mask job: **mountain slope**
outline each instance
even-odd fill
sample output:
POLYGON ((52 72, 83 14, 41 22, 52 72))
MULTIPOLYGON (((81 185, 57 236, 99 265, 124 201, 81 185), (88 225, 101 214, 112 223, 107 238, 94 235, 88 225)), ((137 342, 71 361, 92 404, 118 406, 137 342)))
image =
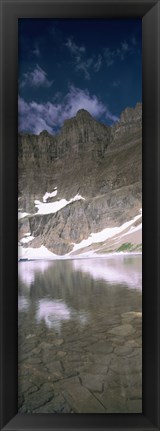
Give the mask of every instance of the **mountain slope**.
MULTIPOLYGON (((91 233, 97 233, 107 228, 118 227, 138 215, 141 207, 142 182, 141 178, 142 172, 141 160, 142 146, 142 105, 138 103, 134 109, 128 108, 121 114, 120 121, 111 128, 98 122, 85 110, 80 110, 74 118, 66 121, 59 134, 52 136, 45 131, 38 135, 19 135, 19 217, 19 239, 24 247, 36 247, 44 246, 53 253, 63 255, 73 251, 75 245, 88 238, 91 233)), ((105 242, 104 250, 108 251, 108 247, 105 242)), ((116 246, 112 244, 114 251, 116 246)))

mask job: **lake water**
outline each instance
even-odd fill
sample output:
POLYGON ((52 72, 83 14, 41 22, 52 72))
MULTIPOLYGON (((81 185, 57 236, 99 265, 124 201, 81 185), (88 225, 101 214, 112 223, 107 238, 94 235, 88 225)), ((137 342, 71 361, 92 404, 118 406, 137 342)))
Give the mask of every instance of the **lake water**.
POLYGON ((129 256, 120 255, 103 258, 81 259, 58 261, 35 261, 19 262, 19 286, 18 307, 19 325, 18 329, 19 339, 19 377, 18 381, 19 391, 19 412, 24 413, 142 413, 142 262, 141 255, 129 256))

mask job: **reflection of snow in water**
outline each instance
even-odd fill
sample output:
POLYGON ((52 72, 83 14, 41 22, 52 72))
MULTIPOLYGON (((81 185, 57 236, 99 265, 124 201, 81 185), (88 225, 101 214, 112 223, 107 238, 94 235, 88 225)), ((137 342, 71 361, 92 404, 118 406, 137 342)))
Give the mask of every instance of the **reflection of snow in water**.
POLYGON ((29 263, 24 261, 25 262, 19 262, 18 267, 18 274, 21 282, 26 284, 29 288, 31 284, 34 283, 36 272, 40 272, 44 273, 52 264, 53 267, 53 262, 45 261, 30 261, 29 263))
POLYGON ((41 320, 44 320, 47 327, 49 328, 53 328, 59 331, 61 328, 61 326, 64 321, 68 321, 74 318, 79 319, 77 320, 81 322, 81 324, 85 324, 87 321, 87 316, 83 313, 78 313, 67 306, 63 301, 59 300, 53 300, 43 299, 39 301, 38 309, 36 315, 36 319, 39 324, 41 320))
POLYGON ((28 299, 23 296, 19 296, 18 299, 18 311, 27 311, 29 307, 29 303, 28 299))
POLYGON ((91 277, 96 280, 100 280, 101 279, 113 284, 125 283, 129 288, 133 288, 140 289, 142 288, 142 269, 140 264, 137 264, 133 257, 131 263, 125 257, 121 256, 117 256, 117 258, 105 260, 101 259, 96 259, 92 260, 87 259, 83 260, 76 260, 72 261, 72 263, 74 270, 84 272, 90 274, 91 277))

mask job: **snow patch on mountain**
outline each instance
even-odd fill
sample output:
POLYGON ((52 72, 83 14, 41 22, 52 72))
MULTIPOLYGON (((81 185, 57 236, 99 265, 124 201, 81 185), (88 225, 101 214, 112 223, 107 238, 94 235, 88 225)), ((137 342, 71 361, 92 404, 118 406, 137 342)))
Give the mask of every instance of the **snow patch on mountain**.
POLYGON ((57 188, 56 186, 54 191, 49 193, 50 192, 46 192, 44 196, 43 197, 43 202, 46 203, 49 197, 50 198, 55 197, 57 194, 57 188))
POLYGON ((142 230, 142 223, 139 224, 139 225, 135 227, 131 226, 131 227, 128 232, 124 233, 122 236, 128 235, 128 234, 136 232, 142 230))
POLYGON ((31 236, 26 236, 21 239, 20 238, 20 243, 25 244, 33 240, 34 238, 34 236, 30 235, 31 236))
POLYGON ((25 212, 23 212, 19 211, 18 214, 18 218, 19 220, 25 217, 31 215, 29 213, 25 212))
POLYGON ((80 200, 86 200, 81 195, 77 194, 74 198, 72 198, 68 201, 65 199, 63 199, 50 203, 43 202, 43 203, 38 200, 35 200, 35 205, 38 210, 38 211, 35 215, 39 214, 41 215, 55 213, 64 207, 73 202, 80 200))
POLYGON ((61 257, 55 254, 49 251, 46 247, 42 245, 41 247, 37 248, 33 248, 31 247, 25 248, 20 245, 19 247, 18 245, 18 259, 31 259, 29 260, 36 259, 47 259, 51 260, 52 259, 57 259, 61 257))
POLYGON ((141 213, 140 215, 135 216, 131 221, 129 221, 118 227, 108 228, 103 229, 102 231, 95 233, 91 233, 89 237, 85 240, 83 240, 79 243, 78 244, 74 244, 73 250, 67 254, 69 255, 78 250, 89 246, 93 244, 94 243, 98 243, 103 242, 108 239, 113 237, 116 235, 121 233, 129 227, 133 225, 136 221, 142 217, 141 213))
MULTIPOLYGON (((26 233, 24 238, 20 239, 18 259, 39 260, 39 259, 44 260, 71 259, 85 257, 83 258, 92 257, 106 257, 107 255, 106 253, 101 253, 99 249, 82 251, 81 255, 76 255, 76 251, 87 248, 87 247, 97 243, 97 244, 105 242, 108 239, 114 238, 115 243, 120 241, 118 240, 125 236, 142 230, 142 223, 134 227, 135 222, 141 219, 142 215, 140 210, 140 213, 131 220, 126 222, 122 225, 118 227, 106 228, 101 231, 96 233, 92 233, 86 240, 82 240, 79 244, 72 243, 73 247, 72 251, 66 254, 62 255, 58 255, 50 251, 43 245, 37 248, 29 247, 24 249, 23 244, 26 244, 30 241, 34 240, 34 237, 30 233, 26 233), (96 254, 97 250, 99 253, 96 254)), ((124 253, 122 252, 118 253, 114 252, 108 254, 110 255, 121 254, 126 254, 126 250, 124 253)), ((78 194, 75 198, 79 197, 78 194)))

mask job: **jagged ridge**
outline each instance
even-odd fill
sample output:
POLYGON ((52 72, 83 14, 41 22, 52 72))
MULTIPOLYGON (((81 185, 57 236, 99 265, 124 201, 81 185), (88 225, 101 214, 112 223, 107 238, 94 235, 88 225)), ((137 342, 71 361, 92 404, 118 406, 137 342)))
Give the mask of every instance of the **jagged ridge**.
POLYGON ((71 250, 71 243, 81 241, 92 232, 97 232, 108 226, 118 226, 126 220, 134 217, 141 206, 141 177, 142 121, 142 104, 137 104, 135 108, 128 108, 121 114, 120 121, 112 127, 105 126, 97 121, 85 110, 80 110, 73 119, 66 120, 59 134, 53 136, 44 131, 38 136, 25 134, 19 136, 19 189, 20 199, 19 204, 22 209, 30 213, 35 213, 34 199, 41 200, 46 191, 53 191, 56 186, 59 194, 52 201, 59 199, 69 199, 79 193, 86 199, 71 204, 57 213, 46 216, 30 216, 29 223, 25 220, 20 222, 21 237, 28 228, 36 238, 32 243, 32 247, 43 244, 55 253, 63 254, 71 250))

